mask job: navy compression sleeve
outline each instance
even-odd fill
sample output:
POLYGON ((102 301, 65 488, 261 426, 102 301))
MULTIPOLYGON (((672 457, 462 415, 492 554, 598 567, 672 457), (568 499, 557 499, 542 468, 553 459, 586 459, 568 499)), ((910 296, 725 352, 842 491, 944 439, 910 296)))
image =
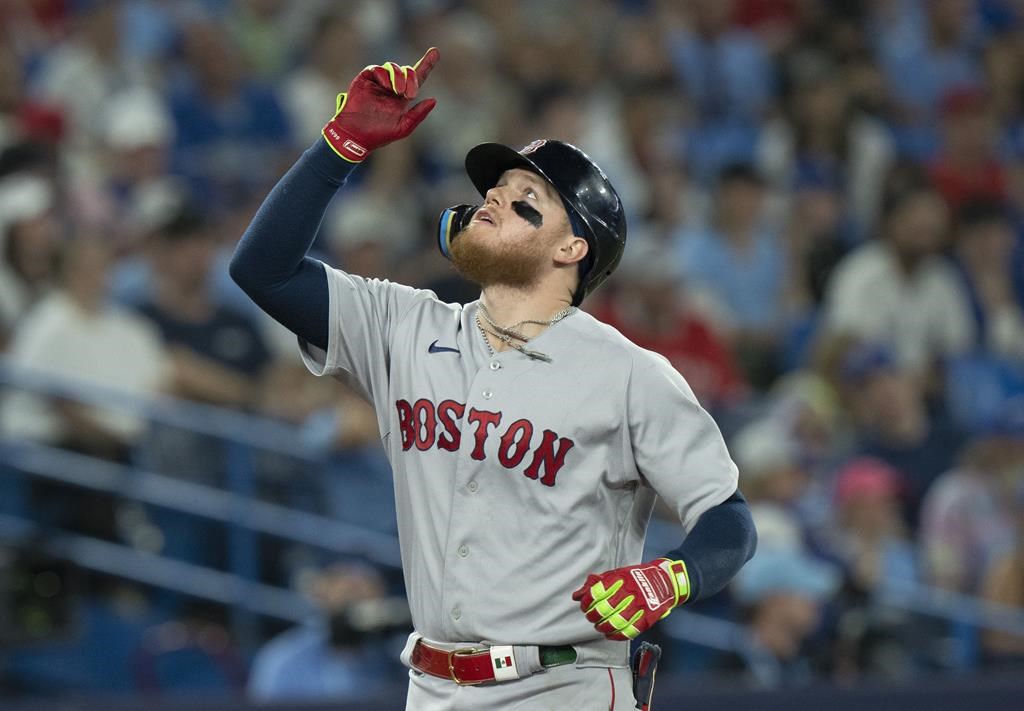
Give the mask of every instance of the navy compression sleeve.
POLYGON ((257 212, 237 246, 230 265, 230 274, 235 281, 266 313, 305 340, 322 349, 326 349, 328 340, 329 296, 324 265, 306 255, 315 238, 326 209, 333 197, 355 166, 337 157, 323 140, 318 140, 293 166, 271 191, 257 212))
POLYGON ((683 561, 686 565, 691 587, 689 602, 709 597, 722 590, 748 560, 752 557, 756 548, 757 536, 750 510, 742 494, 737 490, 729 499, 705 512, 698 520, 681 545, 676 549, 666 554, 667 558, 683 561))

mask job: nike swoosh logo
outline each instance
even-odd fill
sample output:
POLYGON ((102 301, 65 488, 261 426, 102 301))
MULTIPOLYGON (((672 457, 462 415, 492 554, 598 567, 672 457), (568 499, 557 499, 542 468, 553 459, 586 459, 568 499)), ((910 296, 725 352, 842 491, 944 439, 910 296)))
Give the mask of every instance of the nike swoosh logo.
POLYGON ((449 352, 460 353, 460 351, 456 348, 441 346, 437 345, 438 341, 436 339, 428 348, 428 352, 432 354, 434 353, 449 352))

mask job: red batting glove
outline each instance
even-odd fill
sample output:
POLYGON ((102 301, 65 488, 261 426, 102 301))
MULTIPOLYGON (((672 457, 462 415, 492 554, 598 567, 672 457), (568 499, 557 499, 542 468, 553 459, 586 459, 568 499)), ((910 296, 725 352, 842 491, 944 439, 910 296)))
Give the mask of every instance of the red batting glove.
POLYGON ((353 163, 360 163, 375 149, 409 135, 436 105, 435 99, 426 99, 408 108, 439 58, 439 51, 432 46, 414 66, 401 66, 391 62, 380 65, 371 65, 362 70, 351 83, 348 91, 338 95, 336 113, 323 129, 322 134, 333 150, 342 158, 353 163))
POLYGON ((689 598, 690 585, 684 562, 662 558, 649 563, 618 568, 599 575, 590 574, 582 586, 573 593, 572 598, 580 603, 581 609, 599 632, 613 640, 632 640, 689 598))

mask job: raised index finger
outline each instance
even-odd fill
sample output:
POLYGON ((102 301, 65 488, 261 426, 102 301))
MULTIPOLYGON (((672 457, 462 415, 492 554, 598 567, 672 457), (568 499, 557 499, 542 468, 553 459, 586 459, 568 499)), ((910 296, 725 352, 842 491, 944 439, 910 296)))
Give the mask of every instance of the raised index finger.
POLYGON ((431 47, 426 52, 414 66, 418 81, 419 86, 422 86, 440 57, 439 50, 435 47, 431 47))

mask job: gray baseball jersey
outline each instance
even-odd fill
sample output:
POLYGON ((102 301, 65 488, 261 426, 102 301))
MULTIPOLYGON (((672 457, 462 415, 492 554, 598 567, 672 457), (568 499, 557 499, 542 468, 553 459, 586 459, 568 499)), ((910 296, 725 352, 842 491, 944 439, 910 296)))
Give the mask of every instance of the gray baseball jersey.
POLYGON ((548 363, 512 350, 491 355, 475 322, 478 301, 465 306, 442 303, 431 292, 383 281, 358 277, 327 267, 331 314, 327 351, 300 342, 305 363, 315 375, 338 375, 358 388, 375 406, 385 450, 393 467, 403 567, 415 630, 431 641, 457 643, 575 645, 580 653, 579 665, 625 666, 628 644, 603 639, 570 596, 589 574, 640 562, 645 533, 656 495, 663 496, 688 530, 703 512, 727 499, 737 488, 737 472, 715 422, 699 405, 685 380, 660 356, 640 348, 581 310, 552 325, 528 345, 552 358, 548 363))

